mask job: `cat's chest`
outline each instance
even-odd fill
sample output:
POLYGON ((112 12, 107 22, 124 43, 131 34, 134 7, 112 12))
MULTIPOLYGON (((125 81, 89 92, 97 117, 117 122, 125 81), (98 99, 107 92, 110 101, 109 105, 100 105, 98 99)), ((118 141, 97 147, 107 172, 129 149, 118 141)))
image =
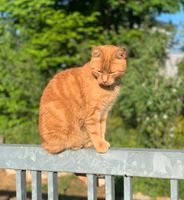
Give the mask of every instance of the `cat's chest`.
POLYGON ((93 88, 91 91, 91 103, 95 105, 103 110, 107 110, 106 111, 110 110, 118 96, 120 88, 118 85, 117 87, 116 87, 112 90, 106 90, 102 88, 93 88))
POLYGON ((113 92, 111 91, 110 93, 106 94, 104 94, 104 98, 100 99, 103 101, 101 101, 102 107, 106 108, 108 110, 109 108, 110 110, 116 100, 119 93, 119 87, 117 87, 113 92))

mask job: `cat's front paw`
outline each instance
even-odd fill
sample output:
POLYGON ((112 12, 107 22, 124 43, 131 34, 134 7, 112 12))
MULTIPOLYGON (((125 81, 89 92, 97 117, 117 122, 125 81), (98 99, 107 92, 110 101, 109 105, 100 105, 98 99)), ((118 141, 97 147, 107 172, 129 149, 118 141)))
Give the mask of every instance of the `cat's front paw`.
POLYGON ((108 142, 104 140, 104 141, 99 142, 99 143, 96 147, 96 151, 99 153, 103 153, 107 152, 110 146, 109 142, 108 142))

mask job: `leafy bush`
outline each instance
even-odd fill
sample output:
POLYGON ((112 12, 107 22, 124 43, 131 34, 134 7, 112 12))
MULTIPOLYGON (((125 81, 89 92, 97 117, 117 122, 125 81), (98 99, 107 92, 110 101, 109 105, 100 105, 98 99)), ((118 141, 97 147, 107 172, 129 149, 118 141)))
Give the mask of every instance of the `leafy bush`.
POLYGON ((126 75, 122 79, 122 88, 118 103, 115 105, 112 117, 117 116, 121 117, 124 122, 124 126, 128 129, 135 129, 139 139, 139 145, 146 147, 167 148, 175 147, 173 138, 176 137, 175 133, 177 117, 181 115, 182 107, 182 102, 181 98, 183 94, 183 84, 182 75, 184 72, 180 73, 175 77, 167 77, 164 73, 165 65, 164 67, 165 53, 165 46, 167 46, 168 41, 167 37, 163 33, 155 32, 144 32, 140 37, 135 40, 136 45, 136 49, 132 48, 130 53, 133 55, 128 62, 128 70, 126 75))
POLYGON ((0 134, 5 136, 6 142, 17 143, 31 143, 38 142, 38 136, 36 136, 36 140, 34 135, 38 135, 37 130, 37 122, 38 108, 39 100, 43 86, 43 82, 42 77, 38 69, 32 59, 25 54, 22 49, 13 50, 10 43, 6 42, 1 44, 0 53, 0 77, 1 75, 0 84, 0 134))

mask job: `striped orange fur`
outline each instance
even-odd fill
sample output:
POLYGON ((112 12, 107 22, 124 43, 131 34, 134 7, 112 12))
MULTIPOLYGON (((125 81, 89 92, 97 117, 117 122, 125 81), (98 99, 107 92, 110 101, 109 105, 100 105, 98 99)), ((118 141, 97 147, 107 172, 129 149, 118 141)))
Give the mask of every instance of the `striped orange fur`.
POLYGON ((106 152, 111 145, 105 140, 106 122, 108 113, 117 97, 120 87, 120 78, 124 73, 126 69, 126 59, 125 57, 126 49, 110 45, 101 46, 93 47, 91 60, 82 67, 72 68, 58 73, 52 78, 46 87, 41 98, 39 113, 39 130, 43 146, 49 153, 58 153, 66 149, 76 149, 94 146, 97 152, 106 152))

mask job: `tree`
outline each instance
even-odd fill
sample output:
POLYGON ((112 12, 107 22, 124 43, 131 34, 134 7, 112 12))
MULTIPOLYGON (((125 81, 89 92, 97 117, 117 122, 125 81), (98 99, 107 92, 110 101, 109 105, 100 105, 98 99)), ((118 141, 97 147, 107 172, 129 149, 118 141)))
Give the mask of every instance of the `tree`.
POLYGON ((6 141, 15 143, 16 142, 20 143, 26 142, 33 143, 38 142, 37 122, 38 108, 39 99, 43 85, 43 81, 39 69, 35 64, 31 57, 24 53, 22 47, 17 48, 17 39, 9 33, 14 31, 9 27, 6 28, 11 32, 7 32, 1 37, 0 52, 0 103, 0 134, 5 136, 6 141))
POLYGON ((69 0, 66 2, 61 0, 57 0, 55 4, 58 10, 64 8, 68 14, 77 11, 81 13, 86 16, 94 12, 99 12, 98 24, 106 29, 111 29, 115 28, 116 32, 121 26, 131 29, 135 27, 140 27, 144 26, 146 20, 151 25, 155 24, 155 16, 161 13, 173 13, 179 10, 180 5, 184 4, 184 0, 180 0, 174 1, 170 0, 164 1, 152 0, 146 1, 148 0, 106 0, 108 1, 100 0, 79 0, 80 3, 76 3, 76 0, 69 0))
POLYGON ((127 73, 122 80, 122 90, 118 102, 115 106, 113 112, 112 119, 117 116, 123 119, 123 123, 127 131, 134 129, 137 134, 137 146, 164 148, 170 148, 175 146, 176 133, 175 135, 177 117, 181 115, 182 107, 182 103, 181 98, 183 94, 183 82, 182 74, 184 73, 183 69, 176 77, 166 77, 164 73, 165 66, 164 63, 166 55, 165 48, 168 43, 168 36, 164 33, 160 33, 159 31, 153 32, 144 30, 140 35, 134 38, 134 43, 130 42, 128 45, 133 56, 128 62, 128 69, 127 73))
POLYGON ((66 68, 74 64, 79 64, 81 58, 79 54, 79 51, 85 52, 85 48, 80 44, 84 41, 88 41, 88 48, 94 41, 98 36, 101 30, 101 27, 95 25, 97 19, 98 13, 96 12, 91 13, 89 16, 84 16, 80 13, 76 11, 69 14, 67 14, 64 8, 58 9, 55 1, 51 0, 34 1, 20 0, 8 1, 10 2, 5 1, 1 6, 1 10, 0 11, 6 13, 5 18, 6 22, 13 21, 14 29, 18 31, 18 35, 21 43, 26 41, 26 44, 24 46, 25 51, 33 57, 40 68, 43 72, 45 71, 49 76, 54 72, 61 68, 66 68), (51 70, 51 74, 47 73, 51 70), (9 21, 6 19, 10 19, 9 21))
POLYGON ((93 24, 96 19, 97 14, 95 13, 88 17, 83 16, 77 12, 67 15, 63 9, 59 10, 55 9, 55 1, 24 1, 17 0, 13 1, 1 1, 0 14, 1 12, 0 23, 0 71, 1 75, 0 86, 0 94, 1 98, 0 103, 0 134, 5 135, 7 142, 22 142, 27 143, 38 142, 37 121, 37 117, 39 101, 43 88, 48 78, 58 70, 70 66, 74 61, 77 63, 81 59, 77 51, 86 50, 80 44, 84 39, 88 41, 90 46, 90 41, 93 41, 100 29, 93 26, 93 24))
POLYGON ((57 0, 42 0, 38 1, 16 0, 11 1, 1 0, 0 14, 3 16, 1 20, 12 24, 19 33, 20 43, 26 39, 26 51, 34 57, 39 66, 48 76, 62 67, 65 68, 75 65, 82 64, 84 52, 92 45, 101 42, 100 38, 104 31, 115 31, 115 32, 119 38, 119 31, 123 26, 127 31, 136 28, 142 28, 146 26, 155 26, 155 16, 162 12, 176 12, 179 8, 180 4, 184 4, 183 0, 171 1, 173 0, 163 1, 152 0, 148 1, 144 0, 139 1, 131 0, 122 1, 108 0, 109 1, 97 0, 93 1, 89 0, 81 0, 77 2, 74 0, 65 1, 57 0))

